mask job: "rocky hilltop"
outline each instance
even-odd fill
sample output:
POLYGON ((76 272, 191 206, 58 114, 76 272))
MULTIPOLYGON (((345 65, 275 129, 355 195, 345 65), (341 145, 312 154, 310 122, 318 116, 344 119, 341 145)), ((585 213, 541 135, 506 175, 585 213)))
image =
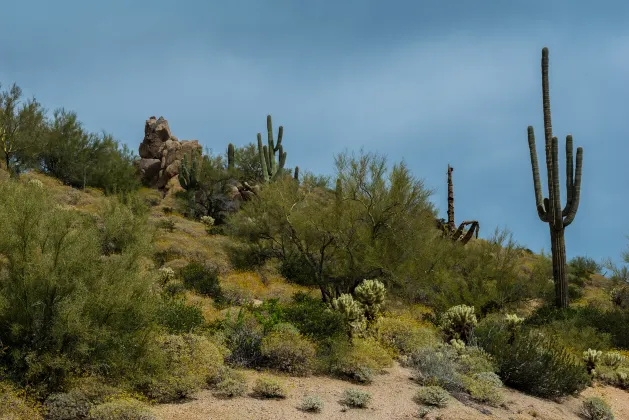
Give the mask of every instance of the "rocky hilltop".
POLYGON ((180 140, 172 134, 167 120, 162 117, 151 116, 145 123, 145 136, 139 147, 140 160, 138 162, 138 168, 144 185, 165 190, 180 187, 178 178, 181 162, 185 154, 190 155, 193 151, 202 152, 202 147, 197 140, 180 140))

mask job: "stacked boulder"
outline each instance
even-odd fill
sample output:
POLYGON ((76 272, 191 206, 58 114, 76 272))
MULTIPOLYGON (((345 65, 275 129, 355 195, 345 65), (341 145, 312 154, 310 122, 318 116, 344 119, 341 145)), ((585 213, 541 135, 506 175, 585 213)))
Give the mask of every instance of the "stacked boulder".
POLYGON ((150 187, 168 190, 181 188, 178 179, 179 172, 184 155, 191 156, 194 150, 200 155, 202 151, 202 147, 197 140, 180 140, 171 133, 167 120, 162 117, 158 119, 153 116, 146 120, 144 138, 139 147, 140 159, 137 164, 143 184, 150 187))

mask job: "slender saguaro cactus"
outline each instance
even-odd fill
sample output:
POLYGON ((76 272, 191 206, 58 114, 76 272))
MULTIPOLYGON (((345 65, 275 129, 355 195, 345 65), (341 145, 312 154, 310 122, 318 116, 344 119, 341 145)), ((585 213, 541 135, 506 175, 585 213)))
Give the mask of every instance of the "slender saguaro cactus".
POLYGON ((228 170, 233 170, 235 165, 235 149, 233 144, 229 142, 227 155, 228 157, 228 170))
POLYGON ((576 158, 576 169, 573 165, 573 142, 572 135, 566 135, 566 179, 567 201, 565 208, 561 208, 559 176, 558 149, 558 137, 553 137, 552 130, 549 91, 548 68, 548 50, 545 46, 542 51, 542 88, 545 140, 546 161, 548 181, 548 198, 543 198, 535 142, 533 126, 528 126, 528 139, 532 169, 537 211, 541 221, 549 224, 550 232, 553 269, 553 277, 555 288, 555 305, 560 308, 568 308, 568 287, 566 265, 565 228, 572 223, 577 213, 580 197, 580 189, 581 185, 583 149, 578 146, 576 158))
POLYGON ((185 190, 194 190, 199 186, 200 166, 200 154, 198 154, 196 150, 192 150, 190 156, 190 161, 188 161, 188 155, 184 153, 184 155, 178 175, 180 184, 185 190))
POLYGON ((265 181, 268 182, 274 179, 278 174, 282 172, 286 159, 286 152, 283 151, 282 141, 283 135, 283 126, 280 125, 278 135, 277 144, 274 143, 272 125, 271 115, 267 115, 268 146, 262 144, 262 140, 260 132, 257 135, 259 157, 265 181), (279 151, 279 162, 276 161, 275 153, 279 151))
POLYGON ((447 223, 444 218, 437 221, 437 227, 442 230, 445 237, 448 237, 454 241, 459 241, 464 245, 468 243, 474 235, 478 239, 479 227, 479 222, 475 220, 462 222, 457 230, 454 217, 454 197, 452 176, 453 168, 448 164, 447 178, 448 184, 448 218, 447 223), (469 225, 470 226, 469 230, 465 233, 465 227, 469 225))

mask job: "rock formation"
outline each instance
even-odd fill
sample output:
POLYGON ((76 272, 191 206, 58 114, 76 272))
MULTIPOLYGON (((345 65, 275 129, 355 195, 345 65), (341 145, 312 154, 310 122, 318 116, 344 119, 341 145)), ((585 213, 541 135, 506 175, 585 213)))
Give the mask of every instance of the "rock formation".
POLYGON ((184 154, 190 155, 194 149, 202 153, 202 147, 197 140, 180 140, 171 133, 167 120, 162 117, 158 119, 154 116, 146 120, 144 138, 139 147, 140 160, 136 163, 143 183, 147 186, 166 190, 179 187, 178 174, 184 154))

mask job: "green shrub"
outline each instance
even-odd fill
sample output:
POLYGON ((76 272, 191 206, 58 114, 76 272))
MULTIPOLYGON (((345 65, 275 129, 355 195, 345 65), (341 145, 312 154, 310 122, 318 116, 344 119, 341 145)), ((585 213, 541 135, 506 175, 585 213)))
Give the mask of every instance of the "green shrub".
POLYGON ((98 405, 92 408, 88 417, 92 420, 156 420, 156 417, 147 405, 135 399, 126 397, 120 397, 98 405))
POLYGON ((372 383, 374 375, 381 372, 383 368, 391 366, 393 361, 390 355, 385 348, 372 338, 360 339, 355 339, 350 342, 339 337, 332 343, 327 354, 323 355, 322 358, 326 371, 341 377, 360 383, 372 383))
POLYGON ((160 325, 164 326, 170 334, 176 334, 189 333, 206 323, 201 309, 197 306, 189 305, 182 299, 166 299, 159 307, 157 314, 157 318, 160 325))
POLYGON ((585 419, 590 420, 614 420, 614 416, 609 405, 605 401, 600 398, 596 397, 591 397, 584 400, 581 410, 581 413, 585 419))
POLYGON ((267 377, 257 379, 253 388, 253 393, 257 396, 263 398, 275 398, 282 399, 286 397, 286 390, 284 386, 281 382, 274 378, 267 377))
POLYGON ((327 306, 322 302, 320 298, 313 298, 304 293, 297 293, 293 298, 293 302, 283 308, 285 320, 296 326, 303 335, 318 341, 324 340, 336 335, 345 330, 343 316, 338 312, 329 310, 327 306))
POLYGON ((351 388, 344 391, 342 400, 340 401, 344 404, 352 408, 366 408, 368 405, 372 398, 371 394, 365 391, 357 389, 351 388))
POLYGON ((607 366, 601 365, 592 371, 593 377, 599 381, 608 385, 623 389, 629 389, 629 369, 625 368, 612 368, 607 366))
POLYGON ((433 328, 418 322, 412 318, 407 316, 401 316, 399 317, 383 317, 379 319, 375 327, 375 334, 378 339, 383 345, 401 355, 408 355, 419 348, 437 345, 438 339, 433 328))
POLYGON ((49 420, 71 420, 79 418, 86 418, 89 414, 92 404, 85 395, 75 392, 70 392, 68 393, 59 393, 51 394, 46 400, 44 404, 46 411, 46 418, 49 420))
POLYGON ((447 407, 450 397, 449 393, 444 389, 438 386, 422 386, 417 392, 415 397, 418 402, 426 405, 433 406, 441 408, 447 407))
POLYGON ((514 332, 509 330, 504 323, 489 321, 479 326, 476 331, 478 342, 495 360, 498 367, 498 374, 505 384, 522 391, 538 396, 549 398, 575 394, 579 392, 589 385, 590 379, 582 362, 579 358, 568 351, 560 344, 536 331, 523 329, 514 332))
POLYGON ((247 391, 247 382, 245 376, 241 372, 233 371, 229 371, 231 372, 215 386, 214 395, 220 398, 231 398, 245 395, 247 391))
POLYGON ((160 338, 160 347, 165 363, 165 370, 160 376, 152 378, 146 386, 148 395, 159 402, 167 402, 187 397, 205 385, 218 375, 223 364, 223 356, 219 348, 205 337, 187 334, 182 336, 172 335, 165 336, 160 338))
POLYGON ((446 337, 446 341, 450 341, 452 339, 459 339, 466 343, 471 339, 475 328, 477 324, 477 319, 474 312, 474 307, 463 305, 458 305, 449 309, 442 315, 440 325, 446 337))
POLYGON ((217 268, 209 268, 195 262, 192 262, 183 268, 180 274, 186 287, 195 291, 200 294, 214 298, 216 301, 220 301, 224 298, 220 287, 217 268))
POLYGON ((312 370, 315 353, 315 347, 310 341, 303 337, 295 327, 290 324, 285 323, 281 323, 276 325, 271 333, 262 339, 261 348, 261 353, 269 367, 297 375, 308 375, 312 370))
POLYGON ((470 376, 464 378, 465 389, 473 399, 481 403, 493 406, 497 406, 504 400, 500 390, 502 383, 499 377, 495 374, 491 372, 484 372, 470 376))
POLYGON ((280 271, 281 275, 289 281, 296 284, 307 286, 316 285, 316 275, 314 271, 301 254, 293 253, 281 260, 280 271))
POLYGON ((309 412, 317 413, 322 411, 324 407, 324 403, 322 399, 315 395, 307 395, 302 398, 301 403, 299 407, 302 411, 309 412))
POLYGON ((10 375, 32 385, 42 399, 51 393, 61 391, 65 382, 76 372, 88 371, 118 379, 133 380, 147 366, 144 362, 155 327, 154 317, 157 298, 152 291, 153 279, 141 271, 139 262, 150 248, 145 245, 150 242, 144 218, 134 215, 130 209, 112 199, 108 208, 100 216, 89 217, 80 212, 55 206, 49 191, 10 182, 0 184, 0 255, 4 256, 0 273, 0 325, 0 340, 7 351, 0 354, 0 362, 10 375), (24 299, 38 304, 25 306, 24 299), (102 256, 104 250, 110 255, 102 256))
POLYGON ((262 365, 263 358, 261 348, 263 335, 263 328, 254 316, 245 310, 240 310, 236 319, 232 319, 230 314, 223 323, 223 328, 227 345, 231 353, 225 360, 231 365, 248 368, 253 367, 258 367, 262 365))
POLYGON ((614 351, 609 351, 604 353, 603 353, 600 359, 600 363, 601 365, 610 367, 615 369, 627 363, 627 358, 618 352, 614 351))

